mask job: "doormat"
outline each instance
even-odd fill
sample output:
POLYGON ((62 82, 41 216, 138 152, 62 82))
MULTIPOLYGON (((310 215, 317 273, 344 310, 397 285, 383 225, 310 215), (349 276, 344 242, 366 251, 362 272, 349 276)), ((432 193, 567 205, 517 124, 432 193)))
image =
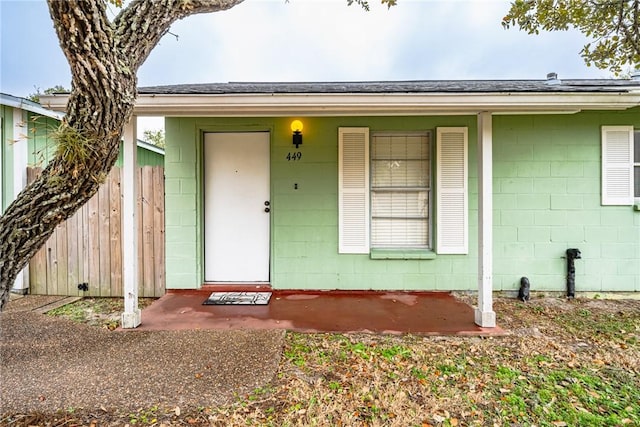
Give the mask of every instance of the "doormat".
POLYGON ((203 303, 203 305, 268 305, 272 293, 270 292, 213 292, 203 303))

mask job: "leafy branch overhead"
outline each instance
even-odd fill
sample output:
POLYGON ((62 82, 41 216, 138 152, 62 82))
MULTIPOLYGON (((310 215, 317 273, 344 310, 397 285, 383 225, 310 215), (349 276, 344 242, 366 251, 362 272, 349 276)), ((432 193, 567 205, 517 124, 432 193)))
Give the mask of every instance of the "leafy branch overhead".
POLYGON ((163 149, 165 148, 165 136, 164 131, 160 129, 154 130, 148 130, 143 131, 143 137, 144 141, 145 141, 163 149))
MULTIPOLYGON (((364 10, 369 11, 370 9, 369 3, 368 0, 347 0, 347 4, 350 6, 354 4, 360 5, 364 10)), ((389 8, 396 5, 397 4, 397 0, 380 0, 382 4, 386 4, 389 8)))
POLYGON ((28 99, 35 102, 40 102, 40 95, 48 95, 58 93, 66 93, 70 92, 70 90, 61 85, 56 85, 53 87, 48 88, 43 91, 39 87, 35 87, 36 92, 28 95, 27 98, 28 99))
POLYGON ((591 39, 580 52, 588 66, 594 65, 601 69, 608 69, 617 75, 621 73, 624 66, 640 66, 640 0, 517 0, 512 3, 509 11, 502 21, 502 25, 506 28, 516 26, 530 34, 537 34, 541 31, 563 31, 575 28, 591 39))

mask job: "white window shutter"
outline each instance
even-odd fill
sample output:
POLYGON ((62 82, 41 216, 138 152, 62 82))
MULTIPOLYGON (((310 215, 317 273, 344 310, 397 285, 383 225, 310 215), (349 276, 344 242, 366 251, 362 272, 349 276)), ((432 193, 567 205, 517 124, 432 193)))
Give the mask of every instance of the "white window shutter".
POLYGON ((468 248, 468 131, 466 127, 447 127, 445 128, 437 128, 436 141, 437 175, 436 179, 437 191, 436 213, 437 221, 437 243, 436 252, 442 254, 468 254, 468 248))
POLYGON ((602 126, 602 205, 633 205, 633 145, 634 141, 633 126, 602 126))
POLYGON ((370 212, 369 181, 369 128, 339 128, 339 253, 369 253, 370 212))

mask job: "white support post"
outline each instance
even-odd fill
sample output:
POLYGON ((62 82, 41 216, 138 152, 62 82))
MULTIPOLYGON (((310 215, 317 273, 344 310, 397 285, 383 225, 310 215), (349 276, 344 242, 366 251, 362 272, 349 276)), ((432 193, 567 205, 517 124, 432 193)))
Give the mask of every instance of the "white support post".
POLYGON ((492 255, 493 245, 493 209, 492 198, 493 194, 492 183, 492 116, 490 112, 481 112, 478 116, 478 200, 478 289, 478 305, 475 310, 475 323, 482 327, 496 327, 496 316, 493 310, 493 286, 492 282, 493 276, 493 259, 492 255))
MULTIPOLYGON (((27 183, 28 147, 28 130, 27 121, 23 114, 23 110, 18 108, 13 108, 13 193, 12 200, 14 200, 22 190, 26 187, 27 183)), ((29 287, 29 279, 28 274, 29 270, 28 265, 17 275, 12 288, 12 292, 22 294, 27 294, 29 287)))
POLYGON ((132 116, 131 120, 125 127, 123 136, 124 142, 123 146, 122 189, 123 198, 122 209, 122 223, 123 267, 124 301, 124 312, 121 319, 121 328, 135 328, 141 324, 141 312, 138 306, 138 240, 136 211, 137 197, 136 159, 137 143, 137 116, 132 116))

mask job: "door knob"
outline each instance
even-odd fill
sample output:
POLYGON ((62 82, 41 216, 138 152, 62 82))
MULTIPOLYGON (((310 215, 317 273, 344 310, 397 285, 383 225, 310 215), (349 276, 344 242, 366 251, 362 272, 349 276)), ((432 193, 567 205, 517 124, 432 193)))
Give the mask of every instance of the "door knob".
POLYGON ((270 212, 270 208, 269 207, 265 207, 264 212, 268 212, 266 213, 270 212))
POLYGON ((266 206, 269 206, 270 204, 270 200, 269 202, 268 200, 264 202, 265 207, 266 206))

